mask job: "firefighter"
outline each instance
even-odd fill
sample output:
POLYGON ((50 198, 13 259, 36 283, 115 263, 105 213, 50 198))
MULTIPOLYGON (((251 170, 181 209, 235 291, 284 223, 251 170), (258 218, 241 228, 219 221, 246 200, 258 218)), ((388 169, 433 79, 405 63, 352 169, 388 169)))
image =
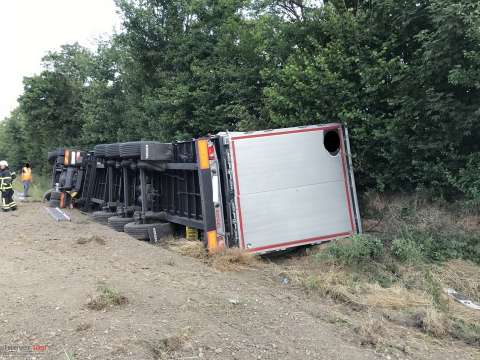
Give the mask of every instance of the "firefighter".
POLYGON ((11 173, 8 167, 8 163, 3 160, 0 163, 0 183, 1 203, 0 205, 3 211, 16 210, 17 206, 13 198, 14 193, 12 185, 13 181, 16 177, 15 173, 11 173))

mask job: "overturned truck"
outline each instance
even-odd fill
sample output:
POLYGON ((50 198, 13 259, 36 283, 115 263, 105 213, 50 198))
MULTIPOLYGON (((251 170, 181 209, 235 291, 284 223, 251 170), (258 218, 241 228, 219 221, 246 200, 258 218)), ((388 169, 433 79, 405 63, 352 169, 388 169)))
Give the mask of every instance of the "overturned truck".
POLYGON ((49 196, 55 207, 77 206, 90 213, 95 220, 139 239, 157 243, 172 233, 183 231, 187 228, 199 230, 205 245, 211 250, 226 247, 238 247, 254 253, 265 253, 349 236, 362 231, 347 131, 340 123, 253 132, 228 132, 190 141, 167 143, 144 141, 97 145, 91 153, 60 148, 51 158, 53 162, 52 190, 49 196))

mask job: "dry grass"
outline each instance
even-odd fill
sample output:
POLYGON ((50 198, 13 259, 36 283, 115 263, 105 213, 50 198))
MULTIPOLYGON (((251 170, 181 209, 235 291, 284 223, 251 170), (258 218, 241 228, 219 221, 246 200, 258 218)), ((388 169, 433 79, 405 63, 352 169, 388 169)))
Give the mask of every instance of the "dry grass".
POLYGON ((182 239, 177 239, 166 244, 169 249, 182 255, 201 260, 207 264, 220 271, 240 271, 254 268, 258 268, 263 265, 258 256, 252 254, 238 248, 223 249, 209 254, 202 241, 193 241, 182 239))
POLYGON ((366 319, 354 330, 359 335, 362 345, 367 345, 378 346, 384 342, 385 328, 385 322, 383 318, 379 318, 375 317, 373 313, 368 313, 366 319))
POLYGON ((199 241, 181 240, 174 244, 171 248, 182 255, 187 256, 198 259, 207 259, 207 252, 203 243, 199 241))
POLYGON ((416 324, 422 331, 435 337, 444 337, 447 333, 447 318, 444 313, 439 312, 439 311, 432 307, 427 307, 427 308, 419 310, 415 315, 416 324))
POLYGON ((92 324, 90 323, 81 323, 76 327, 75 331, 80 332, 85 331, 92 328, 92 324))
POLYGON ((257 256, 240 249, 236 248, 231 248, 218 251, 210 254, 209 259, 213 267, 218 270, 223 271, 240 271, 242 270, 261 267, 263 264, 257 256))
MULTIPOLYGON (((374 346, 395 346, 384 333, 404 333, 418 328, 416 335, 408 337, 409 341, 416 337, 453 338, 474 346, 480 346, 480 311, 470 309, 450 298, 444 292, 443 288, 453 288, 476 302, 480 302, 480 267, 472 262, 457 260, 434 264, 426 262, 401 262, 389 253, 388 233, 393 240, 399 231, 404 231, 406 226, 419 231, 439 231, 443 234, 458 234, 473 228, 480 223, 478 216, 469 215, 468 221, 461 222, 462 215, 411 197, 390 198, 385 196, 375 195, 369 201, 371 219, 366 221, 368 227, 382 233, 385 238, 384 246, 386 250, 384 257, 362 263, 354 263, 350 264, 322 254, 328 246, 322 245, 314 247, 306 251, 306 256, 298 256, 276 261, 276 272, 281 280, 288 279, 288 283, 300 286, 310 294, 332 299, 349 323, 353 324, 363 343, 374 346)), ((336 322, 337 315, 331 321, 336 322)))
POLYGON ((431 301, 425 293, 420 293, 416 291, 409 290, 399 285, 395 285, 389 288, 383 288, 377 284, 365 284, 366 289, 365 300, 367 305, 371 307, 386 308, 400 310, 410 308, 431 306, 431 301))
POLYGON ((304 273, 301 275, 292 276, 292 278, 296 278, 305 289, 310 292, 315 292, 321 295, 332 299, 339 302, 349 304, 356 307, 363 307, 366 305, 362 300, 360 295, 361 290, 353 281, 349 273, 338 267, 333 267, 322 273, 312 274, 308 275, 304 273))
POLYGON ((180 333, 173 335, 164 337, 157 340, 139 340, 138 343, 147 348, 152 354, 154 359, 169 359, 176 358, 175 353, 187 347, 192 347, 189 343, 192 333, 190 327, 181 329, 180 333))
POLYGON ((168 352, 172 352, 180 350, 183 346, 185 342, 185 338, 182 336, 171 336, 173 337, 168 337, 160 340, 160 344, 163 351, 168 352))
POLYGON ((164 356, 170 354, 174 353, 179 350, 181 350, 186 340, 181 336, 170 336, 172 337, 167 337, 159 340, 155 342, 147 342, 146 344, 149 349, 156 359, 164 358, 164 356))
MULTIPOLYGON (((423 293, 415 291, 410 291, 400 285, 396 285, 389 288, 383 288, 377 284, 373 284, 362 281, 355 281, 349 272, 339 267, 331 267, 330 269, 322 273, 300 277, 300 282, 307 291, 314 291, 322 296, 328 297, 336 301, 352 305, 358 308, 382 308, 398 310, 420 307, 431 306, 431 301, 427 295, 423 293)), ((299 279, 298 272, 296 278, 299 279)))
POLYGON ((452 288, 468 297, 473 301, 480 302, 480 267, 472 262, 460 260, 452 260, 433 269, 433 277, 446 287, 452 288))
POLYGON ((100 245, 105 245, 106 243, 105 239, 97 235, 93 235, 89 237, 81 237, 77 239, 76 243, 82 245, 94 242, 100 245))
POLYGON ((88 300, 87 306, 89 309, 99 311, 103 310, 117 306, 120 306, 128 304, 128 298, 122 295, 114 289, 107 287, 102 287, 100 290, 100 295, 95 298, 88 300))
POLYGON ((409 226, 414 226, 418 231, 433 229, 436 231, 447 231, 451 232, 460 231, 480 231, 480 216, 457 211, 450 211, 438 205, 435 205, 428 201, 419 197, 409 196, 388 195, 376 193, 367 193, 364 200, 365 202, 368 216, 363 218, 365 231, 369 231, 387 233, 396 233, 404 227, 407 222, 409 226))
MULTIPOLYGON (((400 279, 389 287, 383 287, 369 278, 369 274, 354 271, 346 266, 327 261, 319 261, 317 256, 305 256, 277 264, 276 272, 283 278, 288 278, 291 283, 299 285, 309 293, 329 298, 346 307, 344 314, 358 319, 350 322, 359 324, 356 331, 360 334, 362 343, 375 346, 388 344, 388 339, 384 339, 376 332, 382 327, 386 328, 390 322, 405 328, 406 327, 419 329, 423 333, 436 338, 449 336, 475 345, 480 342, 480 335, 476 329, 480 321, 480 312, 468 308, 449 298, 442 291, 442 287, 452 287, 476 300, 480 278, 480 268, 473 263, 457 260, 440 265, 400 266, 398 270, 400 279), (386 318, 377 319, 367 314, 382 314, 386 318), (439 289, 439 293, 431 294, 433 284, 439 289), (348 309, 358 310, 352 315, 348 309)), ((311 254, 315 255, 322 250, 311 250, 311 254)))

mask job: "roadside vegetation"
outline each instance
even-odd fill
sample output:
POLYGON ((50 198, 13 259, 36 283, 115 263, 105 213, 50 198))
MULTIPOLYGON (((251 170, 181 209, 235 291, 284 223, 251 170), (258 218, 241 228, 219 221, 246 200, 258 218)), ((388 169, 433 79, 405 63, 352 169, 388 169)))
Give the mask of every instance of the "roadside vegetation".
POLYGON ((466 307, 447 295, 446 289, 453 289, 480 304, 480 218, 467 211, 454 206, 438 205, 413 197, 388 197, 370 194, 364 217, 367 234, 348 239, 343 239, 308 249, 306 255, 299 259, 282 262, 281 266, 287 269, 286 276, 313 296, 327 297, 348 309, 352 309, 363 317, 358 330, 362 333, 366 344, 382 346, 388 341, 388 323, 418 330, 434 338, 448 338, 460 340, 471 346, 480 347, 480 312, 466 307), (385 332, 379 331, 374 327, 381 327, 385 332))
POLYGON ((182 255, 191 257, 197 259, 222 272, 239 271, 255 268, 260 268, 264 266, 264 264, 259 257, 238 248, 231 248, 223 249, 210 253, 206 249, 203 243, 199 241, 173 239, 167 243, 167 247, 171 250, 176 252, 182 255))
MULTIPOLYGON (((355 326, 366 344, 379 346, 388 341, 388 324, 415 329, 427 336, 460 340, 472 346, 480 347, 480 315, 447 297, 445 288, 453 288, 480 303, 480 227, 479 220, 480 190, 480 4, 479 0, 355 1, 322 1, 316 2, 281 0, 252 1, 168 0, 116 0, 122 20, 122 30, 99 42, 94 52, 76 44, 66 44, 59 50, 45 54, 42 73, 24 79, 24 92, 19 99, 19 106, 0 125, 0 158, 9 160, 13 169, 30 159, 34 169, 33 198, 39 200, 47 183, 36 175, 47 169, 47 151, 66 145, 89 149, 93 144, 141 139, 168 141, 190 138, 226 130, 250 130, 335 122, 346 124, 350 132, 355 173, 360 193, 365 194, 362 209, 366 234, 310 248, 304 256, 276 261, 288 284, 293 283, 314 296, 324 296, 341 305, 332 322, 349 323, 352 310, 363 320, 355 326)), ((257 266, 258 261, 240 252, 229 251, 209 257, 197 241, 176 250, 226 270, 257 266)), ((92 302, 93 308, 104 309, 126 300, 106 288, 92 302)))
POLYGON ((92 310, 99 311, 107 310, 114 307, 128 304, 128 298, 120 293, 115 289, 111 287, 105 286, 98 287, 99 295, 93 298, 89 299, 88 304, 87 302, 87 307, 92 310))
POLYGON ((299 288, 311 297, 331 300, 328 312, 318 315, 323 319, 339 326, 351 328, 363 345, 407 355, 413 351, 411 347, 422 346, 439 340, 460 341, 466 345, 480 350, 480 311, 471 309, 458 302, 447 294, 447 289, 453 289, 476 303, 480 303, 480 217, 477 211, 460 203, 451 204, 415 196, 387 196, 377 193, 367 193, 363 198, 364 234, 298 250, 278 256, 259 257, 238 249, 230 249, 208 254, 202 244, 197 241, 177 240, 167 243, 168 248, 183 255, 193 257, 222 272, 252 270, 273 271, 274 278, 284 285, 299 288))
MULTIPOLYGON (((29 201, 41 201, 46 191, 51 188, 51 179, 44 175, 35 173, 34 178, 30 187, 29 194, 30 196, 29 201)), ((16 193, 23 193, 24 189, 21 181, 20 180, 20 173, 18 170, 17 174, 17 178, 14 182, 14 189, 16 193)))
POLYGON ((476 0, 431 0, 409 1, 374 0, 319 1, 261 0, 242 1, 116 0, 123 27, 108 39, 101 40, 93 51, 76 44, 68 44, 44 55, 42 72, 24 79, 24 92, 19 98, 19 105, 5 121, 0 122, 0 157, 8 159, 14 168, 29 159, 36 170, 47 169, 47 152, 61 145, 89 149, 93 144, 142 139, 166 141, 196 137, 227 130, 250 130, 335 122, 349 126, 356 179, 361 191, 426 193, 435 198, 454 199, 464 198, 473 205, 480 203, 480 183, 478 179, 480 124, 478 112, 480 105, 480 3, 476 0))

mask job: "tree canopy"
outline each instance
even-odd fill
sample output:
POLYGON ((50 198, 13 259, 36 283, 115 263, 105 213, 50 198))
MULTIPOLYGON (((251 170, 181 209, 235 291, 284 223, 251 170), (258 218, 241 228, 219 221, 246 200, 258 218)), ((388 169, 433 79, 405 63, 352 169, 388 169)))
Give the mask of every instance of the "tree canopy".
POLYGON ((24 93, 20 96, 18 108, 0 124, 0 155, 16 165, 28 159, 39 168, 46 166, 45 157, 47 151, 60 146, 77 146, 87 149, 96 143, 146 139, 169 141, 194 137, 225 130, 248 130, 333 122, 345 123, 350 130, 357 179, 361 188, 385 191, 427 191, 438 196, 450 197, 461 195, 473 200, 480 200, 480 181, 477 176, 480 163, 480 3, 476 0, 419 0, 415 1, 371 0, 327 1, 286 0, 116 0, 123 20, 122 30, 107 41, 101 41, 93 52, 77 44, 69 44, 44 56, 42 73, 24 79, 24 93))

